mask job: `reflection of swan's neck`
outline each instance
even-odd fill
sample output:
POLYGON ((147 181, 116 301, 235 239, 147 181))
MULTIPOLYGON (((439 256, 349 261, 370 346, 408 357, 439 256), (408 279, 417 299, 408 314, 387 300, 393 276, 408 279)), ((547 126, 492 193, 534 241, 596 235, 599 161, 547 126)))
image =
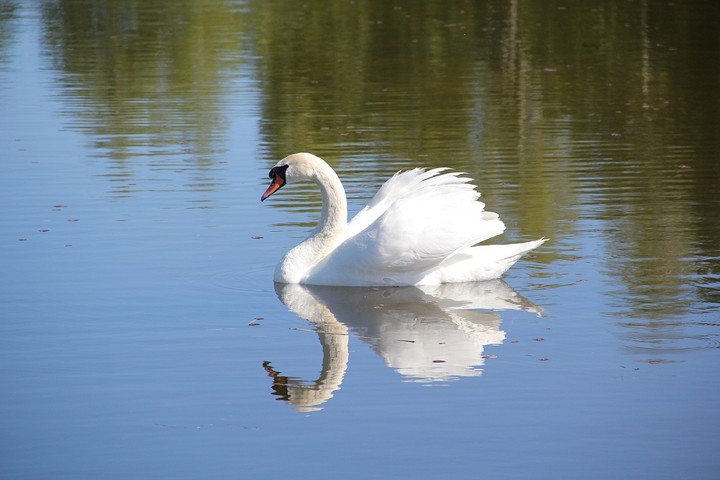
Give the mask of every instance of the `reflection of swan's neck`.
POLYGON ((342 234, 345 230, 347 225, 347 201, 343 186, 337 175, 328 164, 318 165, 309 178, 320 187, 322 199, 322 207, 321 218, 310 237, 289 251, 283 258, 275 271, 275 281, 286 283, 297 283, 332 250, 336 247, 342 234))
MULTIPOLYGON (((280 388, 273 388, 277 391, 281 391, 281 397, 300 411, 316 410, 318 406, 332 398, 334 392, 340 388, 348 365, 349 353, 349 333, 347 327, 339 322, 327 306, 317 300, 300 285, 281 285, 276 284, 276 288, 280 287, 279 295, 284 304, 292 311, 316 326, 323 353, 321 372, 317 380, 309 382, 301 379, 283 377, 280 388)), ((271 367, 267 365, 266 370, 271 367)))

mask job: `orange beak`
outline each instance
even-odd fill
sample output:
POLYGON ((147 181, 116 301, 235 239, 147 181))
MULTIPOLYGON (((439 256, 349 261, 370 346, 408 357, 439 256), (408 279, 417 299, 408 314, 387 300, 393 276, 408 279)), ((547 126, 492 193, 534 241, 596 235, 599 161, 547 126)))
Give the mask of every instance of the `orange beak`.
POLYGON ((263 201, 274 193, 283 186, 285 185, 285 179, 280 175, 275 175, 271 183, 266 190, 262 196, 260 201, 263 201))

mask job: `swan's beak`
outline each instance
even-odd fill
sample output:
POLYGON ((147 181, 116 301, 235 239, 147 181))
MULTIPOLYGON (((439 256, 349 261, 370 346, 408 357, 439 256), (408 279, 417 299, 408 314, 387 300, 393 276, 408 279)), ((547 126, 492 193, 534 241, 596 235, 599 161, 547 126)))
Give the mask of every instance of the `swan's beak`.
POLYGON ((271 183, 262 196, 260 201, 263 201, 274 193, 283 186, 285 185, 285 179, 280 175, 274 175, 271 183))

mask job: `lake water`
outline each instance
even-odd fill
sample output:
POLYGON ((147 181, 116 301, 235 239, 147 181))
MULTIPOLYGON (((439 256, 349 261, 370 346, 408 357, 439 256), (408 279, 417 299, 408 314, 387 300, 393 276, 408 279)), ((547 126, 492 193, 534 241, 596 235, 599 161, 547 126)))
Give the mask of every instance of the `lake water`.
POLYGON ((720 471, 720 51, 720 9, 715 2, 517 2, 336 0, 326 1, 0 1, 0 477, 9 479, 86 478, 295 478, 717 479, 720 471), (402 168, 447 166, 467 172, 477 183, 489 210, 499 212, 508 227, 500 244, 546 237, 551 240, 515 265, 501 281, 436 288, 346 289, 273 285, 271 272, 284 252, 305 237, 318 217, 319 195, 313 187, 287 187, 261 205, 268 169, 286 154, 309 150, 329 161, 346 184, 351 212, 359 210, 388 176, 402 168))

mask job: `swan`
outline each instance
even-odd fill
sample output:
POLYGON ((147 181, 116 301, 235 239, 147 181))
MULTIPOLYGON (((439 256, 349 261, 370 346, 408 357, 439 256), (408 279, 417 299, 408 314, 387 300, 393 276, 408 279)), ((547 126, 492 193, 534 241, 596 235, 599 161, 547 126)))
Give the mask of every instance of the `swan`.
POLYGON ((309 237, 286 253, 275 269, 274 280, 279 283, 336 286, 390 286, 431 285, 496 279, 508 270, 521 256, 545 242, 545 238, 529 242, 503 245, 476 246, 478 243, 503 233, 505 226, 496 213, 486 211, 474 184, 460 172, 451 172, 446 168, 423 169, 419 168, 398 172, 384 183, 369 203, 349 223, 347 219, 347 200, 343 186, 337 174, 324 160, 310 153, 295 153, 279 161, 269 172, 270 184, 261 197, 262 202, 285 185, 299 181, 312 181, 319 186, 322 198, 322 209, 320 221, 309 237))

